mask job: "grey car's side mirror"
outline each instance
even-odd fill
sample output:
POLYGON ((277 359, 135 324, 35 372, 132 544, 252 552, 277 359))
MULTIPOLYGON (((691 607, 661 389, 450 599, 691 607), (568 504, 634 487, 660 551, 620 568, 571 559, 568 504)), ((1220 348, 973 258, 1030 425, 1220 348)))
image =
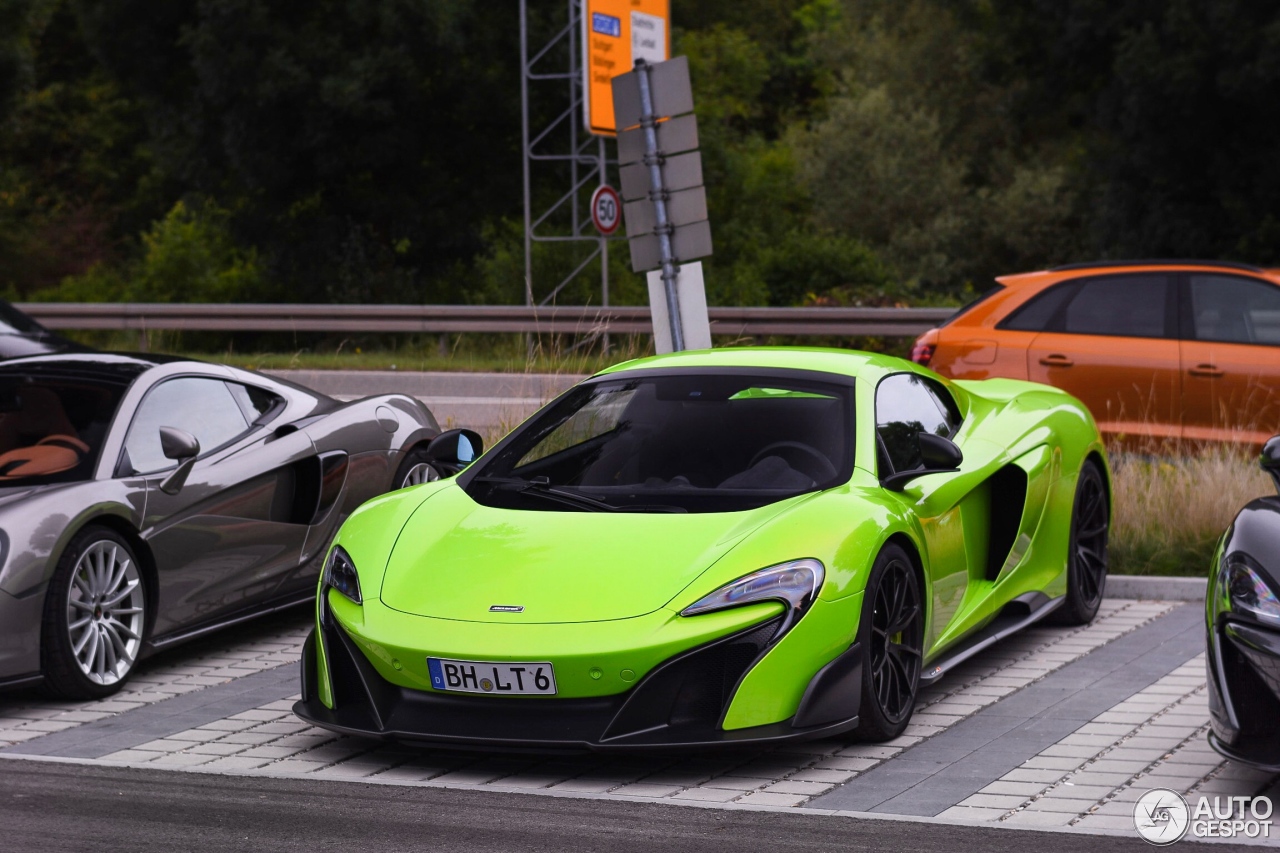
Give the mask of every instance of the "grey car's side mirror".
POLYGON ((456 474, 466 467, 480 455, 483 449, 483 440, 479 434, 470 429, 452 429, 441 433, 428 444, 425 453, 428 460, 445 474, 456 474))
POLYGON ((159 427, 159 433, 162 452, 165 457, 177 461, 179 466, 160 484, 161 490, 167 494, 176 494, 182 489, 200 451, 199 441, 194 435, 181 429, 170 427, 159 427))
POLYGON ((1272 437, 1264 444, 1259 462, 1261 468, 1271 476, 1279 493, 1280 491, 1280 435, 1272 437))
POLYGON ((898 472, 883 480, 882 485, 887 489, 900 490, 911 480, 924 475, 958 469, 963 461, 963 454, 959 447, 948 438, 930 433, 920 431, 918 438, 922 466, 908 471, 898 472))

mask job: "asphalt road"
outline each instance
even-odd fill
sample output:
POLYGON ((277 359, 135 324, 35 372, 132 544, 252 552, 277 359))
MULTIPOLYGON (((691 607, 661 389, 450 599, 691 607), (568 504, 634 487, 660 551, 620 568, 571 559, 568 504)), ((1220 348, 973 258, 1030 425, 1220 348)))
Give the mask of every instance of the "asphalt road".
POLYGON ((732 851, 736 853, 803 851, 917 851, 1007 853, 1074 851, 1146 851, 1152 848, 1138 838, 1108 837, 935 824, 882 821, 813 814, 714 809, 445 789, 364 785, 338 782, 221 776, 108 767, 6 760, 0 766, 0 851, 240 851, 250 849, 273 851, 593 851, 732 851))

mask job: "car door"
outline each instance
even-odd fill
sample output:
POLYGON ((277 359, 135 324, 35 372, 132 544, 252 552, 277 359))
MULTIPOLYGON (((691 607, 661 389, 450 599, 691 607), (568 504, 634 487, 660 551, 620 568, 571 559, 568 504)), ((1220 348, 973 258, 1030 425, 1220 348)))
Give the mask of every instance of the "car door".
POLYGON ((271 598, 290 570, 297 566, 315 502, 300 479, 299 470, 316 466, 315 450, 305 431, 277 434, 249 423, 255 409, 247 401, 246 387, 208 376, 181 376, 162 381, 149 391, 135 412, 127 432, 118 475, 145 475, 148 492, 143 533, 156 559, 159 578, 159 601, 155 634, 161 636, 184 627, 218 619, 271 598), (176 464, 162 455, 159 438, 159 427, 179 428, 196 436, 202 450, 182 488, 171 495, 162 488, 176 464))
POLYGON ((909 483, 901 494, 909 502, 921 525, 932 590, 925 634, 925 647, 929 649, 961 613, 973 582, 985 569, 986 535, 990 496, 986 490, 974 493, 984 471, 993 463, 1000 449, 990 442, 970 439, 954 400, 942 384, 914 373, 896 373, 881 379, 876 389, 876 426, 880 476, 883 480, 887 472, 909 471, 921 466, 918 435, 925 431, 953 439, 965 455, 960 470, 929 474, 909 483))
POLYGON ((1185 437, 1192 440, 1231 440, 1260 444, 1280 430, 1280 287, 1268 281, 1236 275, 1206 272, 1185 274, 1182 287, 1183 317, 1180 357, 1185 437))
POLYGON ((1171 274, 1159 272, 1081 278, 1054 286, 1036 299, 1055 299, 1052 310, 1044 312, 1044 327, 1027 350, 1028 378, 1064 389, 1086 403, 1103 433, 1132 442, 1175 440, 1181 437, 1181 389, 1179 344, 1177 338, 1177 303, 1171 274))

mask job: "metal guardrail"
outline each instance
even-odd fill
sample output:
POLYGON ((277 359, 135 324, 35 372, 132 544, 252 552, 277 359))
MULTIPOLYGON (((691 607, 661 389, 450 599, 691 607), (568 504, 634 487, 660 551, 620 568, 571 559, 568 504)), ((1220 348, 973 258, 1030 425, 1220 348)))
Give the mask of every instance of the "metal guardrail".
MULTIPOLYGON (((151 330, 382 333, 518 333, 551 334, 652 333, 649 307, 538 306, 234 304, 110 303, 19 303, 17 307, 50 329, 135 330, 144 333, 151 330)), ((913 337, 946 320, 956 309, 936 308, 713 307, 709 309, 713 335, 752 337, 763 336, 864 336, 913 337)))

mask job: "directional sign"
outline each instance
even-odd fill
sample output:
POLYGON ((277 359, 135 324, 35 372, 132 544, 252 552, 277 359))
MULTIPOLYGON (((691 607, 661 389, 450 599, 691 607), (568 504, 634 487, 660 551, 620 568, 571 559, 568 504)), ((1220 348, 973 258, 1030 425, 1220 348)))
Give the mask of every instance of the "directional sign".
MULTIPOLYGON (((667 200, 666 210, 668 223, 677 228, 708 219, 705 187, 699 186, 687 190, 671 193, 667 200)), ((654 232, 658 226, 653 205, 647 198, 625 203, 623 207, 628 236, 633 238, 654 232)))
MULTIPOLYGON (((697 149, 699 145, 696 115, 687 114, 658 123, 655 127, 658 149, 664 156, 697 149)), ((622 165, 640 161, 644 156, 646 143, 643 128, 636 128, 620 131, 617 137, 619 161, 622 165)))
MULTIPOLYGON (((693 151, 666 158, 660 166, 663 188, 670 192, 674 192, 702 185, 703 181, 700 152, 693 151)), ((620 172, 623 198, 629 201, 647 197, 651 189, 649 168, 642 163, 632 163, 621 167, 620 172)))
MULTIPOLYGON (((650 72, 650 84, 654 117, 662 118, 690 113, 694 109, 687 57, 681 56, 652 66, 650 72)), ((630 128, 640 123, 642 113, 638 78, 634 70, 614 78, 611 82, 616 126, 622 129, 630 128)))
POLYGON ((616 232, 622 220, 621 213, 621 203, 617 192, 611 187, 607 185, 600 185, 593 194, 590 203, 591 214, 594 225, 603 236, 610 236, 616 232))
MULTIPOLYGON (((709 221, 704 220, 675 230, 671 235, 672 252, 676 260, 682 263, 686 261, 711 255, 713 251, 709 221)), ((629 238, 633 271, 638 273, 656 268, 663 263, 658 235, 650 234, 629 238)))
POLYGON ((583 12, 584 87, 586 94, 584 98, 585 125, 591 132, 598 135, 613 136, 616 131, 612 98, 611 81, 613 77, 630 71, 638 58, 654 64, 662 62, 669 57, 670 31, 670 15, 669 0, 585 0, 583 12))

